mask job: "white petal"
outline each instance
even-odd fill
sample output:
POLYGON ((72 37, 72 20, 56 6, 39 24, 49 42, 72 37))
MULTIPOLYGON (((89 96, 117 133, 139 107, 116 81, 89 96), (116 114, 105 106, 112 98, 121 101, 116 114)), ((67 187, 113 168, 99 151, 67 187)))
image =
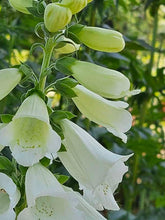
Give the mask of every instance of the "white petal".
POLYGON ((44 101, 36 94, 32 94, 31 96, 27 97, 21 105, 16 114, 13 119, 25 117, 35 118, 47 123, 48 125, 49 123, 49 117, 46 105, 44 101))
POLYGON ((76 92, 77 97, 73 98, 73 100, 81 112, 92 121, 93 121, 105 127, 110 130, 118 131, 113 133, 121 138, 121 134, 126 132, 131 128, 132 122, 132 117, 130 113, 124 109, 126 106, 127 105, 122 102, 115 102, 109 101, 83 87, 79 85, 74 88, 75 94, 76 92))
MULTIPOLYGON (((61 160, 72 176, 83 185, 90 185, 91 187, 95 187, 100 184, 107 174, 109 167, 113 166, 116 162, 125 156, 118 155, 111 152, 106 149, 90 135, 84 130, 69 120, 66 119, 61 121, 61 125, 63 130, 63 132, 65 139, 63 143, 67 150, 67 152, 59 152, 58 154, 61 160), (94 171, 97 170, 97 173, 94 171)), ((128 160, 128 155, 127 158, 128 160)))
POLYGON ((5 220, 15 220, 16 215, 14 211, 11 209, 9 210, 3 214, 0 214, 0 219, 5 220))
POLYGON ((45 196, 51 195, 50 196, 55 194, 64 192, 63 188, 50 171, 40 164, 39 163, 29 168, 26 174, 25 185, 27 201, 28 206, 34 206, 36 197, 45 196))
POLYGON ((44 122, 34 118, 17 118, 19 119, 15 119, 11 122, 12 130, 12 139, 10 143, 9 142, 13 157, 17 160, 18 163, 24 166, 30 166, 38 162, 46 154, 47 148, 47 142, 49 135, 49 126, 44 122))
POLYGON ((79 205, 76 207, 78 208, 83 212, 84 220, 105 220, 105 218, 90 205, 89 206, 89 202, 88 204, 79 193, 76 193, 77 198, 79 202, 79 205))
POLYGON ((36 220, 41 219, 45 220, 48 219, 52 220, 56 219, 63 220, 76 220, 78 219, 83 220, 83 218, 81 216, 81 212, 79 211, 74 208, 72 202, 63 198, 59 197, 48 196, 44 196, 36 199, 36 203, 34 207, 28 208, 22 211, 18 217, 18 220, 22 220, 31 219, 36 220))
POLYGON ((49 139, 47 145, 48 149, 47 150, 48 154, 47 152, 46 156, 51 159, 55 159, 57 156, 57 152, 60 148, 61 144, 61 139, 60 137, 54 130, 50 129, 49 135, 49 139))
POLYGON ((15 184, 10 177, 9 177, 5 174, 4 173, 0 173, 0 208, 0 219, 8 220, 13 219, 15 219, 15 214, 13 210, 13 209, 16 205, 18 202, 20 198, 20 193, 17 188, 15 184))
POLYGON ((124 92, 125 92, 129 91, 130 85, 129 79, 119 72, 114 70, 103 67, 92 63, 75 60, 75 62, 71 67, 71 69, 73 73, 73 77, 77 79, 79 83, 86 87, 88 89, 104 97, 109 98, 119 98, 123 97, 124 92))
POLYGON ((4 69, 0 70, 0 100, 4 98, 7 95, 14 89, 21 79, 22 75, 19 71, 18 69, 14 68, 7 68, 9 69, 4 69))

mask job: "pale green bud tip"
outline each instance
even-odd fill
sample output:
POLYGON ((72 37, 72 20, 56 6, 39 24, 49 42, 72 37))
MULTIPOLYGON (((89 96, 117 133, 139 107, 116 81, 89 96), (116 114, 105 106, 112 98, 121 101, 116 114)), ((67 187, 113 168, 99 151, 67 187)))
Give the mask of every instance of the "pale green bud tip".
POLYGON ((86 7, 87 3, 87 0, 62 0, 61 4, 69 8, 70 8, 70 9, 73 15, 74 14, 75 14, 79 12, 85 7, 86 7))
POLYGON ((72 65, 74 65, 74 64, 76 61, 77 60, 71 57, 65 57, 63 58, 62 58, 56 61, 56 69, 61 72, 67 75, 72 75, 73 73, 71 69, 72 65))
POLYGON ((68 8, 63 6, 59 3, 51 3, 49 4, 48 4, 45 10, 44 17, 44 21, 45 25, 49 32, 56 32, 62 29, 71 21, 72 15, 71 10, 68 8))
POLYGON ((4 69, 0 70, 0 100, 2 99, 9 94, 20 81, 22 76, 22 74, 18 69, 14 68, 7 68, 9 69, 4 69))
POLYGON ((125 45, 125 42, 123 38, 122 34, 116 31, 102 28, 95 27, 91 27, 83 26, 85 27, 81 28, 79 32, 76 30, 72 30, 72 31, 79 39, 79 40, 87 46, 95 50, 106 52, 119 52, 124 49, 125 45))
POLYGON ((30 13, 27 9, 28 7, 32 7, 33 5, 33 0, 25 0, 27 1, 19 0, 9 0, 10 5, 15 9, 18 11, 19 11, 26 14, 30 14, 30 13))

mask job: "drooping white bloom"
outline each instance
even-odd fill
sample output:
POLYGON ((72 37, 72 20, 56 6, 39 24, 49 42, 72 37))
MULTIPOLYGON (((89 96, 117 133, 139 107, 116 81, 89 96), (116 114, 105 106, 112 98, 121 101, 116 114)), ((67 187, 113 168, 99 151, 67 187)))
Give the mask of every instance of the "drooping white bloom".
POLYGON ((12 179, 7 176, 6 174, 2 173, 0 173, 0 219, 3 220, 15 220, 16 215, 13 209, 16 205, 18 202, 20 198, 20 193, 17 188, 15 184, 12 180, 12 179))
POLYGON ((59 149, 61 144, 61 140, 59 136, 51 127, 49 123, 49 117, 46 105, 42 99, 36 94, 34 94, 25 99, 25 100, 20 107, 17 112, 12 121, 6 126, 0 130, 0 144, 4 146, 10 146, 11 151, 13 156, 17 161, 20 164, 24 166, 30 166, 38 162, 42 157, 47 156, 53 155, 53 157, 56 157, 56 153, 59 149))
POLYGON ((105 219, 98 213, 89 205, 84 202, 80 196, 64 187, 59 183, 51 172, 40 164, 38 163, 28 169, 25 180, 25 184, 27 203, 28 207, 23 210, 18 216, 18 220, 30 220, 28 219, 37 220, 39 219, 44 220, 52 220, 56 219, 63 220, 81 220, 92 219, 88 217, 94 215, 93 220, 98 220, 105 219))
POLYGON ((61 126, 63 130, 64 138, 63 144, 66 148, 67 152, 58 152, 58 156, 64 165, 70 173, 79 183, 80 189, 83 189, 84 196, 89 203, 99 210, 107 209, 112 210, 118 210, 119 208, 114 198, 113 194, 122 180, 123 175, 127 172, 128 168, 124 163, 131 155, 124 156, 115 154, 111 152, 106 149, 84 130, 69 120, 65 119, 61 121, 61 126))
POLYGON ((93 92, 80 85, 78 85, 72 90, 74 90, 77 96, 73 98, 73 100, 76 105, 81 112, 83 114, 92 121, 93 121, 107 128, 108 131, 122 139, 123 142, 127 142, 127 137, 124 133, 128 131, 131 127, 132 123, 132 117, 130 113, 126 110, 124 108, 128 107, 128 104, 124 102, 120 101, 110 101, 105 99, 93 92))
POLYGON ((73 58, 69 57, 65 57, 56 61, 56 66, 59 71, 64 72, 64 74, 66 69, 72 73, 74 78, 78 80, 79 84, 80 83, 88 89, 104 97, 109 98, 117 99, 123 97, 127 95, 133 95, 137 94, 141 91, 140 90, 136 90, 130 91, 130 82, 128 78, 121 73, 117 71, 110 69, 91 63, 77 60, 73 58))
POLYGON ((0 100, 2 99, 10 93, 16 86, 20 81, 22 76, 21 72, 19 72, 19 70, 15 68, 7 68, 9 69, 4 69, 0 70, 0 100))

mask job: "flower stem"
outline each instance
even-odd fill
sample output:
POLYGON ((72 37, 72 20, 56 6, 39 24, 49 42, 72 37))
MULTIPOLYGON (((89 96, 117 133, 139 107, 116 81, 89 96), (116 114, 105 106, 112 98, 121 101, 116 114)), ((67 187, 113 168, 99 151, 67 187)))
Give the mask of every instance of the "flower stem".
POLYGON ((40 76, 39 83, 39 89, 42 91, 44 91, 46 81, 47 73, 47 68, 49 67, 50 61, 52 54, 55 44, 54 38, 48 38, 48 40, 46 41, 44 53, 43 61, 42 63, 40 76))

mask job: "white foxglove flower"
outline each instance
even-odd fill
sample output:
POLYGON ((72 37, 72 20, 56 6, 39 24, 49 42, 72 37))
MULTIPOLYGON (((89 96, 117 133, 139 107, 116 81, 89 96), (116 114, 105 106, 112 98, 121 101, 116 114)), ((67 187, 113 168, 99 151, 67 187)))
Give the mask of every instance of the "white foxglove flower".
POLYGON ((15 68, 7 68, 9 69, 4 69, 0 70, 0 100, 2 99, 10 93, 16 86, 20 81, 22 76, 21 72, 19 72, 19 70, 15 68))
POLYGON ((107 130, 117 137, 121 138, 123 142, 127 142, 127 137, 124 133, 128 131, 131 127, 132 123, 132 117, 130 113, 126 110, 124 108, 128 107, 128 104, 124 102, 120 101, 110 101, 105 99, 93 92, 80 85, 78 85, 73 89, 77 96, 73 98, 73 100, 76 105, 82 114, 83 114, 92 121, 107 128, 107 130))
POLYGON ((18 202, 20 198, 20 193, 17 188, 15 184, 12 180, 12 179, 7 176, 6 174, 2 173, 0 173, 0 219, 3 220, 15 220, 16 215, 13 209, 16 205, 18 202))
POLYGON ((88 216, 92 215, 91 213, 93 212, 93 216, 98 217, 94 220, 99 220, 104 219, 103 217, 83 201, 79 201, 82 200, 78 198, 78 195, 71 191, 63 188, 63 187, 49 170, 38 163, 33 166, 29 168, 26 174, 25 184, 27 203, 28 207, 23 210, 18 216, 18 220, 39 220, 37 219, 52 220, 56 219, 63 220, 86 220, 88 216), (87 212, 84 212, 86 206, 87 212))
POLYGON ((30 166, 38 162, 41 158, 45 156, 45 155, 50 157, 51 153, 56 158, 56 153, 59 149, 61 144, 61 140, 59 136, 51 127, 49 121, 49 117, 46 105, 42 99, 36 94, 34 94, 25 99, 25 100, 20 107, 17 112, 12 121, 6 126, 0 130, 0 144, 4 146, 9 146, 12 152, 13 157, 17 160, 18 163, 24 166, 30 166))
POLYGON ((58 156, 64 165, 70 173, 79 183, 80 188, 83 190, 84 196, 89 203, 99 210, 107 209, 112 210, 118 210, 119 208, 114 198, 113 194, 118 186, 118 185, 122 180, 123 175, 127 172, 128 168, 124 163, 131 155, 124 156, 115 154, 111 152, 106 149, 84 130, 69 120, 65 119, 61 121, 62 130, 63 128, 64 139, 63 143, 66 148, 67 152, 58 152, 58 156))
POLYGON ((80 83, 88 89, 104 97, 109 98, 117 99, 123 97, 127 95, 133 95, 137 94, 141 91, 140 90, 136 90, 130 91, 130 82, 128 78, 121 73, 117 71, 110 69, 94 64, 88 62, 80 61, 70 57, 65 57, 56 61, 56 66, 58 70, 65 73, 64 69, 66 69, 72 73, 74 78, 77 79, 79 83, 80 83))

